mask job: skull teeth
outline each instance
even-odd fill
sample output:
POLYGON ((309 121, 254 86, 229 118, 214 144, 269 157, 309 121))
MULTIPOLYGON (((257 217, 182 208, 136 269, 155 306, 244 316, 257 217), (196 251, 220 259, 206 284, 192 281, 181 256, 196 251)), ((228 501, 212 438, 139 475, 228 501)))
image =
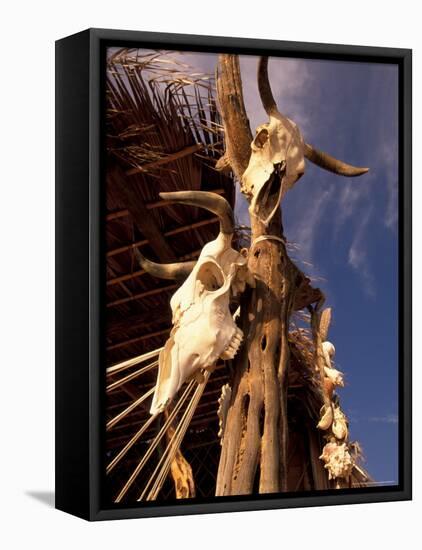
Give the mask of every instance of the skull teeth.
POLYGON ((220 357, 225 360, 233 359, 240 347, 243 339, 243 332, 237 326, 231 339, 226 348, 223 352, 220 357))

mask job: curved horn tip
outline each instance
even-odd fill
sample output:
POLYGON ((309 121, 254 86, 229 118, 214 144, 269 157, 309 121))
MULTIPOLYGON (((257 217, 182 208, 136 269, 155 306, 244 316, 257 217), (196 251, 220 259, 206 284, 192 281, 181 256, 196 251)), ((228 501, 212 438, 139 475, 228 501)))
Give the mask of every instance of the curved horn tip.
POLYGON ((226 234, 234 234, 234 217, 232 208, 226 199, 218 194, 209 191, 193 190, 184 190, 186 191, 168 192, 159 193, 161 198, 179 203, 203 208, 216 214, 220 220, 220 230, 226 234))
POLYGON ((370 168, 368 167, 361 167, 363 168, 358 168, 357 171, 359 171, 359 174, 356 175, 362 175, 369 172, 370 170, 370 168))
POLYGON ((135 256, 141 268, 146 272, 155 277, 165 279, 185 279, 190 273, 194 267, 196 262, 194 261, 178 262, 170 264, 160 264, 147 259, 137 248, 134 248, 135 256))
POLYGON ((263 56, 259 58, 258 67, 258 89, 262 104, 268 116, 278 113, 278 109, 271 88, 268 75, 268 56, 263 56))
POLYGON ((347 177, 357 177, 365 174, 369 172, 369 168, 367 167, 351 167, 348 171, 347 173, 340 174, 347 177))
POLYGON ((370 168, 364 167, 357 167, 346 163, 318 149, 307 143, 305 143, 305 147, 304 154, 307 159, 318 166, 326 170, 339 175, 347 177, 356 177, 364 174, 368 172, 370 168))

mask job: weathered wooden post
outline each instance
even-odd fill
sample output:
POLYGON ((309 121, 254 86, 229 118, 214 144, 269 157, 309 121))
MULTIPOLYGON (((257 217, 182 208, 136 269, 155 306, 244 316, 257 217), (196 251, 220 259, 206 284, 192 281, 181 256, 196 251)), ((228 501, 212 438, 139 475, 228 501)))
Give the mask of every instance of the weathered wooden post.
POLYGON ((260 60, 258 71, 258 84, 261 100, 269 118, 269 123, 259 126, 253 141, 243 100, 240 70, 237 55, 220 55, 219 59, 217 81, 218 98, 225 131, 226 152, 216 167, 225 170, 231 169, 249 203, 251 234, 248 267, 256 282, 255 288, 250 288, 242 297, 240 326, 245 336, 244 344, 234 361, 235 373, 223 438, 216 489, 216 496, 286 491, 287 485, 287 388, 286 379, 289 362, 288 330, 290 317, 296 296, 302 308, 321 299, 321 294, 310 288, 288 257, 284 238, 280 202, 285 193, 304 173, 304 157, 324 168, 342 175, 353 176, 365 173, 367 169, 355 168, 317 150, 304 142, 296 125, 278 111, 269 84, 266 57, 260 60))

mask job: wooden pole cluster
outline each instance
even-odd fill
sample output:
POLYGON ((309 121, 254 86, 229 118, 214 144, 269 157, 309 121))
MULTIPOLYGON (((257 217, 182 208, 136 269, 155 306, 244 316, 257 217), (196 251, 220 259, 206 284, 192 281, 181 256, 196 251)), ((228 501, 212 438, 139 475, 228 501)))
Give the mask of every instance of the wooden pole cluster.
MULTIPOLYGON (((288 337, 289 319, 294 298, 294 287, 293 274, 284 243, 280 208, 267 228, 257 217, 251 216, 251 243, 248 266, 256 281, 256 287, 248 290, 242 299, 240 324, 245 336, 244 344, 234 362, 235 377, 233 383, 232 397, 225 428, 217 480, 216 495, 250 494, 257 489, 259 493, 279 492, 287 488, 287 397, 285 381, 289 356, 288 337)), ((225 164, 229 163, 238 181, 240 181, 249 161, 252 136, 243 102, 239 64, 235 56, 224 55, 219 57, 218 80, 218 96, 226 134, 226 153, 225 164)))

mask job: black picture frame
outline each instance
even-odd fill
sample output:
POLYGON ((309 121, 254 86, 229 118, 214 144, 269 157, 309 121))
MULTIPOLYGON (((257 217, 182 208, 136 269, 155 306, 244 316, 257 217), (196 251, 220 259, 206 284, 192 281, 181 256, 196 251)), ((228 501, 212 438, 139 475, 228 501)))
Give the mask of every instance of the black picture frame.
POLYGON ((89 29, 56 42, 56 508, 88 520, 100 520, 328 505, 407 500, 412 498, 411 424, 411 262, 412 52, 407 49, 325 44, 98 29, 89 29), (101 221, 103 167, 102 163, 103 91, 105 48, 112 45, 210 52, 268 55, 397 64, 399 71, 399 321, 399 484, 395 487, 370 487, 357 490, 342 490, 294 495, 263 495, 247 497, 221 497, 208 501, 180 501, 176 504, 150 503, 139 505, 105 507, 102 497, 102 474, 103 470, 101 429, 103 374, 101 363, 102 305, 101 301, 103 248, 101 221))

